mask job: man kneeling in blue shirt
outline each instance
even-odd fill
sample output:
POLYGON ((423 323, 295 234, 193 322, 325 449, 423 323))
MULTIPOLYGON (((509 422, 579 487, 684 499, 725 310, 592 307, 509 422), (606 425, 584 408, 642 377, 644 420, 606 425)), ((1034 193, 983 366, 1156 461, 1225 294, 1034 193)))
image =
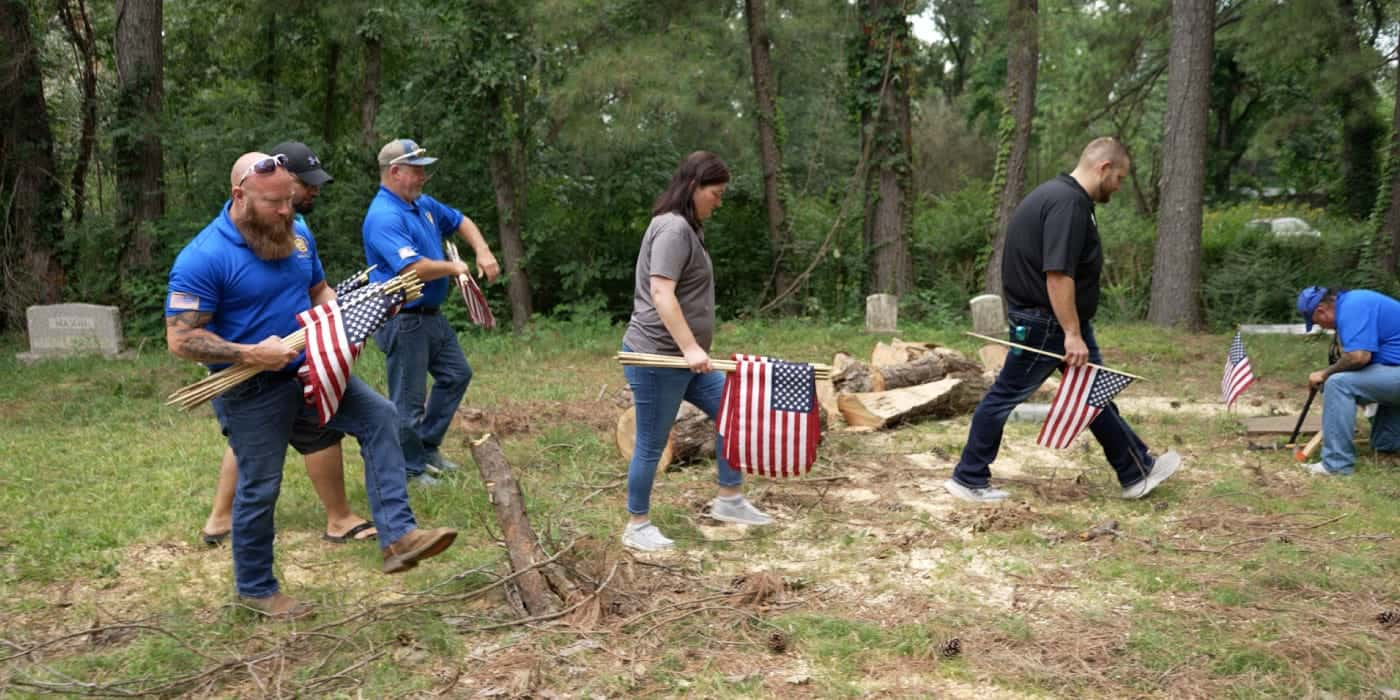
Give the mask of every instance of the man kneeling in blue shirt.
MULTIPOLYGON (((230 172, 231 198, 219 215, 180 252, 170 272, 166 312, 168 348, 178 357, 204 363, 214 372, 236 362, 257 367, 263 371, 213 400, 215 413, 237 457, 238 475, 232 522, 232 546, 236 587, 242 603, 268 617, 289 620, 305 616, 311 609, 281 592, 273 571, 274 509, 279 494, 286 448, 314 431, 320 420, 315 410, 306 404, 297 371, 304 358, 282 340, 298 329, 296 314, 334 298, 308 230, 293 227, 292 176, 284 169, 286 156, 249 153, 239 158, 230 172)), ((385 574, 404 571, 450 547, 457 533, 450 528, 419 529, 408 502, 404 462, 396 430, 398 418, 392 403, 352 376, 336 413, 325 427, 357 437, 364 457, 366 490, 383 555, 385 574)))
POLYGON ((1309 374, 1309 386, 1324 388, 1322 462, 1303 465, 1311 473, 1321 475, 1349 475, 1354 473, 1355 451, 1352 438, 1355 428, 1355 415, 1358 402, 1378 404, 1371 434, 1371 446, 1378 452, 1400 452, 1400 301, 1370 290, 1343 290, 1314 286, 1300 291, 1297 305, 1309 331, 1315 325, 1335 330, 1343 353, 1335 364, 1309 374))

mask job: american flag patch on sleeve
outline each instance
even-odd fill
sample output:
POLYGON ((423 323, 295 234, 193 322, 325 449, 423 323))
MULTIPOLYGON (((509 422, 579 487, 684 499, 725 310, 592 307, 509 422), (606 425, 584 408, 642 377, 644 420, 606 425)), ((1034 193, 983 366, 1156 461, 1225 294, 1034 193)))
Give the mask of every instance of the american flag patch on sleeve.
POLYGON ((416 250, 409 246, 403 246, 398 251, 399 259, 406 259, 417 256, 416 250))
POLYGON ((168 307, 172 309, 191 310, 199 310, 200 306, 200 298, 194 295, 181 292, 171 292, 169 296, 168 307))

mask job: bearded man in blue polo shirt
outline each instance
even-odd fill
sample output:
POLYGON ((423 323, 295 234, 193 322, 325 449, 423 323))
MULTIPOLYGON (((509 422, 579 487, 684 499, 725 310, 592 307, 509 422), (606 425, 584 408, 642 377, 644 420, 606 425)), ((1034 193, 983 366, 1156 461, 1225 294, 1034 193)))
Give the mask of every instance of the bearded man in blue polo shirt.
POLYGON ((1300 291, 1297 305, 1309 331, 1315 325, 1335 330, 1343 353, 1333 365, 1311 373, 1308 378, 1311 388, 1323 387, 1323 441, 1321 462, 1303 465, 1306 470, 1317 475, 1350 475, 1354 473, 1355 451, 1353 441, 1357 403, 1377 403, 1377 410, 1371 431, 1371 445, 1378 453, 1400 452, 1400 301, 1377 292, 1363 289, 1343 290, 1314 286, 1300 291))
MULTIPOLYGON (((239 158, 230 172, 231 198, 219 215, 182 250, 171 269, 166 309, 168 348, 176 356, 207 364, 212 372, 236 362, 256 367, 262 372, 213 400, 214 411, 237 457, 238 477, 232 519, 232 546, 236 588, 243 605, 274 619, 294 619, 307 615, 311 609, 281 592, 273 570, 274 514, 288 444, 302 448, 307 435, 321 434, 317 412, 305 403, 297 371, 303 358, 282 340, 298 329, 296 314, 333 299, 310 232, 293 226, 293 178, 283 167, 286 158, 251 152, 239 158)), ((419 529, 409 506, 402 455, 394 428, 397 416, 391 404, 359 380, 352 377, 336 414, 325 427, 357 437, 364 458, 366 489, 383 556, 385 574, 404 571, 450 547, 457 533, 449 528, 419 529)))
POLYGON ((386 355, 388 392, 399 413, 400 437, 409 478, 428 486, 437 482, 426 470, 448 471, 460 468, 440 453, 440 446, 473 375, 453 328, 438 312, 450 289, 449 278, 471 272, 465 263, 450 261, 444 253, 443 238, 457 234, 475 251, 478 271, 493 282, 501 270, 475 223, 460 212, 423 193, 423 187, 429 176, 425 167, 437 161, 410 139, 397 139, 386 144, 378 154, 381 178, 379 191, 369 207, 362 228, 363 243, 373 282, 382 280, 412 269, 425 284, 421 298, 408 304, 372 337, 386 355), (428 373, 435 379, 430 393, 425 385, 428 373))

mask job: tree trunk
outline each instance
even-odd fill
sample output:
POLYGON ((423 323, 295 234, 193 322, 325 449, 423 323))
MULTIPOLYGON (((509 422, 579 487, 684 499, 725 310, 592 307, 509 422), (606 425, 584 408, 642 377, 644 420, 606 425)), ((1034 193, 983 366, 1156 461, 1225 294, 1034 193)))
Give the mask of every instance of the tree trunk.
POLYGON ((78 151, 71 180, 72 204, 71 219, 74 224, 81 224, 85 216, 86 193, 86 180, 95 144, 95 132, 97 113, 96 45, 93 30, 84 0, 77 0, 76 6, 69 0, 59 0, 58 11, 79 60, 81 100, 81 124, 78 151))
POLYGON ((25 0, 0 0, 0 45, 5 47, 5 66, 0 72, 0 133, 0 274, 5 292, 0 299, 0 323, 9 328, 22 327, 27 305, 58 302, 64 283, 64 270, 56 255, 56 245, 61 235, 61 189, 54 169, 53 138, 49 123, 37 46, 31 30, 31 21, 25 0))
POLYGON ((1210 79, 1214 32, 1215 0, 1174 0, 1172 4, 1172 26, 1169 58, 1168 97, 1163 152, 1162 194, 1148 318, 1155 325, 1198 329, 1202 324, 1200 285, 1201 281, 1201 233, 1210 79))
MULTIPOLYGON (((1382 234, 1390 243, 1383 259, 1384 271, 1394 276, 1400 269, 1400 232, 1400 90, 1397 90, 1392 119, 1392 134, 1389 152, 1389 200, 1383 221, 1382 234)), ((1400 61, 1396 63, 1396 79, 1400 82, 1400 61)))
POLYGON ((382 145, 375 128, 380 102, 379 92, 381 77, 381 57, 382 41, 377 37, 366 36, 365 41, 365 58, 364 79, 360 104, 361 138, 366 147, 376 151, 382 145))
POLYGON ((323 111, 322 137, 324 142, 327 146, 335 143, 338 111, 337 106, 339 65, 342 49, 340 41, 331 40, 327 48, 323 111))
POLYGON ((524 208, 525 186, 525 145, 513 134, 508 144, 491 152, 489 158, 492 183, 495 190, 501 248, 508 280, 508 295, 511 307, 513 328, 518 332, 527 325, 532 314, 531 288, 524 265, 524 249, 521 232, 521 220, 524 208))
POLYGON ((558 564, 538 565, 548 559, 529 520, 522 491, 515 479, 500 443, 494 436, 494 428, 489 417, 480 410, 471 409, 459 412, 456 422, 468 437, 468 444, 500 526, 512 571, 520 574, 514 581, 528 615, 535 616, 553 613, 580 596, 579 589, 558 564))
POLYGON ((1003 143, 998 155, 1005 155, 1005 161, 999 164, 997 179, 1003 181, 994 218, 994 233, 990 259, 986 271, 985 292, 1002 295, 1002 263, 1007 229, 1012 212, 1022 197, 1026 182, 1027 161, 1034 114, 1038 75, 1038 0, 1011 0, 1008 10, 1008 98, 1012 121, 1009 143, 1003 143))
POLYGON ((1371 57, 1363 53, 1354 0, 1340 0, 1338 4, 1341 24, 1334 34, 1336 45, 1329 67, 1334 78, 1328 83, 1341 119, 1342 145, 1342 180, 1339 190, 1344 211, 1355 219, 1366 219, 1374 211, 1378 173, 1378 143, 1383 134, 1384 125, 1376 110, 1378 97, 1371 75, 1371 57))
POLYGON ((161 217, 164 212, 163 152, 160 134, 163 94, 162 0, 117 0, 116 25, 116 51, 119 85, 117 104, 117 128, 113 133, 113 148, 119 195, 118 227, 124 231, 126 238, 123 251, 124 269, 140 268, 150 264, 152 240, 142 225, 161 217))
MULTIPOLYGON (((910 171, 912 155, 908 64, 912 40, 903 1, 899 0, 861 0, 862 27, 874 46, 871 55, 890 56, 889 81, 882 91, 879 81, 865 81, 864 88, 873 96, 879 96, 878 106, 862 110, 862 146, 874 139, 869 151, 871 160, 866 187, 864 239, 870 272, 870 292, 902 295, 911 289, 913 276, 908 240, 909 223, 912 217, 912 179, 910 171)), ((885 74, 882 59, 879 73, 885 74)))
POLYGON ((777 295, 785 292, 791 284, 791 276, 786 258, 788 242, 788 232, 782 188, 782 158, 778 136, 773 69, 769 51, 771 40, 766 24, 766 0, 745 0, 745 16, 751 55, 752 75, 757 115, 756 122, 762 168, 770 248, 773 264, 771 285, 777 295))

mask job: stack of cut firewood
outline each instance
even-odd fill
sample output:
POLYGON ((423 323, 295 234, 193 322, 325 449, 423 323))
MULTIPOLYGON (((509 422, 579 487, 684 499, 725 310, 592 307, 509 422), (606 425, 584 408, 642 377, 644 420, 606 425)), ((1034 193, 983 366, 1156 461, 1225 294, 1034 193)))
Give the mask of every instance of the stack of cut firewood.
POLYGON ((982 364, 953 349, 929 343, 912 343, 895 339, 890 343, 878 343, 872 354, 871 361, 867 364, 846 353, 838 353, 832 361, 832 380, 818 383, 819 398, 830 413, 840 416, 848 426, 873 429, 888 427, 919 418, 946 418, 971 412, 980 400, 994 374, 985 370, 982 364))

